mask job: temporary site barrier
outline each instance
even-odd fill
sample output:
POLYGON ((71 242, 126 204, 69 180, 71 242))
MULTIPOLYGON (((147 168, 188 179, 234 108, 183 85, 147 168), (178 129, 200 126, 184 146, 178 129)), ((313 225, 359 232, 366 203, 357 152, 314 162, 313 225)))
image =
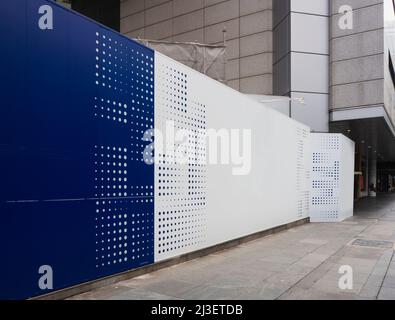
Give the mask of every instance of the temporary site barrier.
POLYGON ((353 215, 354 164, 355 154, 354 156, 355 144, 353 141, 341 134, 312 133, 311 137, 312 145, 311 195, 310 218, 310 222, 336 222, 341 221, 353 215))
POLYGON ((25 298, 39 295, 154 263, 308 217, 310 184, 311 145, 309 128, 197 72, 50 1, 42 0, 15 0, 0 2, 1 67, 0 150, 0 240, 2 253, 0 298, 25 298))

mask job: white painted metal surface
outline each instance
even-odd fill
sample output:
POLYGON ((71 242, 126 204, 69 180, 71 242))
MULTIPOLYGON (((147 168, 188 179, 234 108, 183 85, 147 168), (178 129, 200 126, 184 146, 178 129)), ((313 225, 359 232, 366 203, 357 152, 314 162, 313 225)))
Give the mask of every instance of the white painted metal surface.
POLYGON ((341 221, 353 215, 353 197, 354 175, 354 152, 355 146, 353 141, 340 134, 335 134, 311 133, 312 152, 311 189, 311 195, 310 218, 311 222, 336 222, 341 221))
MULTIPOLYGON (((234 175, 234 169, 242 166, 233 164, 208 164, 193 166, 163 163, 163 159, 169 163, 169 155, 156 155, 162 162, 155 164, 155 262, 207 247, 308 217, 310 182, 309 178, 310 164, 310 137, 309 128, 199 73, 156 52, 155 61, 155 128, 166 132, 166 121, 174 121, 175 129, 227 129, 251 130, 251 166, 246 175, 234 175)), ((202 157, 206 156, 208 149, 200 132, 195 130, 202 157)), ((159 142, 155 139, 155 151, 159 142)), ((243 137, 240 131, 240 142, 243 137)), ((166 143, 170 141, 166 135, 166 143)))

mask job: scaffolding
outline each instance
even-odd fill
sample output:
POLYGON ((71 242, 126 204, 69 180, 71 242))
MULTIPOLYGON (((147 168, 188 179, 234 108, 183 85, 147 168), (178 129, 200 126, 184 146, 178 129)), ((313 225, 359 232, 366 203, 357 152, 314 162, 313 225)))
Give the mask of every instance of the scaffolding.
POLYGON ((226 64, 226 45, 209 45, 192 42, 173 42, 143 39, 137 38, 135 40, 146 46, 190 67, 216 80, 226 84, 225 68, 226 64))

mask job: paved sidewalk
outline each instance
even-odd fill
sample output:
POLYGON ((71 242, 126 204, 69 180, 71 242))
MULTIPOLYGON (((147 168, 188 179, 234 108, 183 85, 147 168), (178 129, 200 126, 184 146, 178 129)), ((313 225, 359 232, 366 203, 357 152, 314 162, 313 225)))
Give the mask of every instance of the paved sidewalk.
POLYGON ((354 217, 342 223, 326 224, 307 224, 233 248, 165 269, 76 296, 70 299, 395 299, 395 262, 393 244, 395 240, 395 194, 386 194, 374 199, 366 199, 357 203, 354 217), (338 281, 341 276, 338 272, 341 265, 350 265, 353 269, 353 290, 339 290, 338 281))

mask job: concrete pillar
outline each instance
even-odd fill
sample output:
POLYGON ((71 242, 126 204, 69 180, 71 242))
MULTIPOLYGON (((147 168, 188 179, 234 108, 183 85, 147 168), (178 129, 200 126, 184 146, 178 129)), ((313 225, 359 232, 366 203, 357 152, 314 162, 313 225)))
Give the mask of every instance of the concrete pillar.
POLYGON ((372 197, 376 197, 377 179, 377 159, 372 159, 374 158, 370 159, 369 160, 369 176, 368 180, 369 182, 368 187, 369 185, 369 196, 372 197))
POLYGON ((282 96, 289 96, 294 99, 291 103, 291 118, 308 125, 313 132, 328 132, 329 115, 328 111, 329 91, 329 39, 330 13, 328 0, 310 1, 273 0, 273 35, 274 39, 273 60, 273 90, 275 95, 282 96), (305 103, 302 105, 297 99, 304 98, 305 103))

